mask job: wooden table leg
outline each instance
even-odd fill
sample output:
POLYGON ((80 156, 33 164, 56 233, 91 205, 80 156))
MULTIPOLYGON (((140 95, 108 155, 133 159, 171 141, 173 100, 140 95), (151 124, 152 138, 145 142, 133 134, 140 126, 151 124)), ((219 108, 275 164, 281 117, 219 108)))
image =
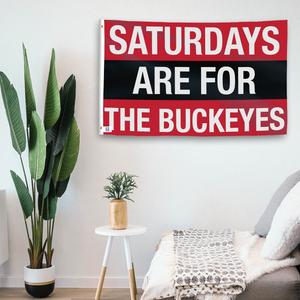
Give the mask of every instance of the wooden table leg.
POLYGON ((129 236, 124 236, 124 242, 125 250, 127 265, 128 272, 129 278, 130 288, 131 300, 136 300, 136 285, 134 272, 133 267, 132 257, 131 253, 130 242, 129 236))
POLYGON ((133 263, 132 263, 133 277, 134 282, 134 286, 135 294, 137 294, 137 290, 136 281, 134 267, 133 263))
POLYGON ((129 277, 130 289, 131 300, 136 300, 135 285, 135 281, 133 269, 129 269, 128 272, 129 277))
POLYGON ((111 248, 112 243, 113 239, 113 236, 109 236, 107 243, 104 257, 103 261, 102 268, 101 272, 97 289, 95 297, 95 300, 99 300, 101 295, 103 284, 107 267, 107 265, 111 248))
POLYGON ((100 299, 101 294, 104 280, 107 267, 103 267, 102 265, 102 268, 99 281, 96 293, 95 299, 98 300, 100 299))

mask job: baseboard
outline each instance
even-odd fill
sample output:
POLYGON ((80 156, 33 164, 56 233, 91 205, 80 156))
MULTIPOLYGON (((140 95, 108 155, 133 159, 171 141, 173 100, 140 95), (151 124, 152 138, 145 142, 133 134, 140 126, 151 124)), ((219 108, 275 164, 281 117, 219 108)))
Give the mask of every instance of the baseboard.
MULTIPOLYGON (((99 278, 93 277, 88 278, 55 278, 55 287, 60 288, 97 288, 99 278)), ((128 277, 105 277, 103 288, 129 288, 129 281, 128 277)), ((0 287, 24 287, 24 278, 0 277, 0 287)), ((143 277, 136 277, 136 283, 138 288, 141 288, 143 283, 143 277)))

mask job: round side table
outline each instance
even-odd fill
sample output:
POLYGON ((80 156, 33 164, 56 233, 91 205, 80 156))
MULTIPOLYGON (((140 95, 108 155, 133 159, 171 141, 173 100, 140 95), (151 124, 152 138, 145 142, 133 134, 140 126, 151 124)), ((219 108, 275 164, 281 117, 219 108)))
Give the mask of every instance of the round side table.
POLYGON ((95 228, 95 233, 104 236, 108 236, 108 239, 106 247, 105 254, 103 260, 102 268, 98 285, 95 298, 96 300, 100 299, 102 289, 106 271, 112 243, 114 237, 123 237, 125 250, 126 259, 128 272, 129 277, 130 287, 131 300, 136 300, 136 296, 137 292, 135 276, 130 244, 130 236, 142 234, 146 232, 147 228, 143 226, 135 225, 128 225, 126 229, 120 230, 114 230, 107 226, 103 226, 95 228))

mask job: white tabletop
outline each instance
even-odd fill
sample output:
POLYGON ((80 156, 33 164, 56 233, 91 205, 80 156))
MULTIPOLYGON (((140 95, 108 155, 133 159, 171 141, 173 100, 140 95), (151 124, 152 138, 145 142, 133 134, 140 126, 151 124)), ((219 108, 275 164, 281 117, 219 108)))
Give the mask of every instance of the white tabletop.
POLYGON ((109 236, 126 236, 137 235, 145 233, 147 230, 147 228, 143 226, 137 225, 128 225, 126 229, 119 230, 111 229, 108 224, 107 226, 104 226, 98 227, 95 229, 95 233, 100 235, 109 236))

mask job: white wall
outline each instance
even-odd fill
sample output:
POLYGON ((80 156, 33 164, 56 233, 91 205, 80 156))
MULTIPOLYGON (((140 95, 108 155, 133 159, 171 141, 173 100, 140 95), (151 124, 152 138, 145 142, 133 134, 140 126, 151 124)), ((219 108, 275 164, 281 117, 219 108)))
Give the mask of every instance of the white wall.
MULTIPOLYGON (((77 78, 77 94, 76 115, 81 132, 81 147, 78 163, 72 176, 68 191, 59 201, 54 242, 54 263, 57 269, 57 286, 67 287, 72 286, 96 287, 107 238, 95 235, 94 228, 108 223, 108 200, 103 198, 103 186, 108 182, 104 179, 112 172, 125 171, 139 175, 138 182, 139 187, 134 194, 135 203, 128 202, 130 224, 147 225, 148 233, 132 238, 132 244, 136 275, 140 286, 154 253, 155 247, 162 233, 168 230, 192 227, 214 229, 230 227, 241 230, 252 230, 277 187, 290 174, 300 168, 300 104, 299 100, 300 76, 300 20, 299 16, 300 2, 296 0, 227 0, 151 0, 108 0, 51 0, 0 0, 0 70, 6 73, 19 93, 23 111, 24 105, 22 42, 26 45, 31 70, 31 74, 39 110, 42 115, 46 81, 52 46, 56 51, 56 66, 59 85, 63 84, 72 72, 77 78), (289 28, 288 45, 288 134, 284 136, 238 137, 119 137, 98 135, 98 82, 99 22, 100 18, 109 19, 164 21, 245 21, 287 19, 289 28)), ((9 173, 9 169, 22 173, 17 153, 12 149, 8 126, 2 101, 0 101, 0 189, 6 189, 8 206, 10 260, 0 267, 0 286, 22 286, 23 266, 28 263, 26 238, 21 212, 15 190, 9 173)), ((127 285, 127 273, 122 241, 115 239, 105 285, 119 287, 127 285)))

